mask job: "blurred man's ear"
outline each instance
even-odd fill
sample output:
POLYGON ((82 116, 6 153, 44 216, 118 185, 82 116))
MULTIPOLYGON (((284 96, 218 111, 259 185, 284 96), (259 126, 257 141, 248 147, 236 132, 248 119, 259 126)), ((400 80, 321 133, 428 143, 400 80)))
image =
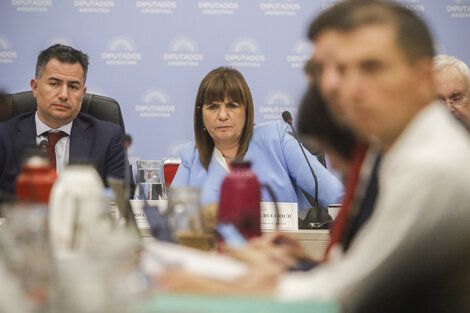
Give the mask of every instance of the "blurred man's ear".
POLYGON ((36 95, 38 84, 37 80, 34 77, 32 80, 31 78, 30 85, 31 86, 33 93, 33 94, 36 99, 36 95))
POLYGON ((432 58, 431 58, 425 57, 427 58, 422 58, 414 62, 414 66, 416 71, 418 75, 424 75, 421 77, 429 79, 433 79, 433 63, 432 58))

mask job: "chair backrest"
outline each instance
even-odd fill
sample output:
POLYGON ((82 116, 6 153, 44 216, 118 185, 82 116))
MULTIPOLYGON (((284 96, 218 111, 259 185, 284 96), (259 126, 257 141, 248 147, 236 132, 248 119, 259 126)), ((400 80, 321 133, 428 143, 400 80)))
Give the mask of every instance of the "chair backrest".
MULTIPOLYGON (((114 99, 104 96, 86 93, 83 98, 81 112, 86 113, 98 119, 115 123, 121 126, 123 133, 125 133, 125 127, 119 103, 114 99)), ((36 99, 35 99, 31 90, 17 93, 4 95, 0 110, 0 122, 8 120, 18 115, 23 113, 35 111, 37 107, 36 99)))
POLYGON ((169 161, 165 161, 164 164, 164 173, 165 183, 168 188, 171 184, 175 176, 181 162, 180 160, 171 160, 169 161))

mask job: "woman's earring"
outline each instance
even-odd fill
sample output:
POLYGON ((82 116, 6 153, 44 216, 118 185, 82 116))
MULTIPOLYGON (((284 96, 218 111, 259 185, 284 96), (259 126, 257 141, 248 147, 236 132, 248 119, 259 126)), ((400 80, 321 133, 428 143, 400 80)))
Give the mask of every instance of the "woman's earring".
POLYGON ((204 126, 203 130, 205 133, 207 131, 205 127, 204 126))

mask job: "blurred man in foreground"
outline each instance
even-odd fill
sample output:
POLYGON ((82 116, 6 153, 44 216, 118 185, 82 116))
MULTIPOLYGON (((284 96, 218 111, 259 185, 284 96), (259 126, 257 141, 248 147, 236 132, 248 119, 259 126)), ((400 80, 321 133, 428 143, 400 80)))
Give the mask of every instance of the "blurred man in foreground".
MULTIPOLYGON (((267 293, 286 300, 336 299, 343 302, 354 292, 361 289, 367 278, 383 268, 391 257, 402 251, 403 247, 409 244, 416 249, 407 249, 411 252, 418 251, 425 258, 429 250, 420 251, 420 242, 413 240, 445 235, 446 230, 440 228, 441 223, 469 226, 470 217, 470 195, 467 191, 470 180, 470 168, 461 167, 470 157, 470 142, 464 129, 458 125, 439 103, 434 103, 434 84, 432 72, 433 44, 430 34, 424 22, 408 10, 394 4, 375 1, 345 1, 334 6, 319 17, 329 22, 318 29, 319 34, 326 29, 336 35, 336 53, 332 64, 337 68, 339 87, 334 101, 341 108, 342 118, 357 135, 384 151, 378 178, 379 192, 373 214, 354 239, 346 253, 334 256, 308 273, 288 273, 278 276, 280 272, 279 258, 265 258, 266 266, 255 266, 246 278, 232 284, 217 282, 209 286, 216 287, 219 292, 267 293)), ((177 283, 174 279, 170 284, 175 290, 196 289, 205 289, 205 285, 177 283)), ((438 249, 445 247, 445 241, 436 241, 438 249)), ((436 286, 436 295, 445 292, 436 286)), ((164 277, 162 282, 169 281, 171 277, 164 277)), ((429 301, 440 301, 439 296, 429 301)))
POLYGON ((37 112, 22 114, 8 121, 0 123, 0 189, 10 193, 15 193, 15 182, 19 173, 24 152, 30 146, 38 144, 47 140, 47 149, 51 165, 59 174, 70 161, 84 161, 91 162, 96 168, 105 183, 107 177, 123 178, 125 169, 124 149, 121 143, 122 131, 118 125, 96 119, 89 115, 80 112, 83 97, 86 91, 85 85, 88 67, 88 56, 84 53, 68 46, 57 44, 46 49, 39 54, 36 66, 35 78, 31 79, 30 85, 37 102, 37 112))
POLYGON ((319 131, 319 126, 325 126, 325 122, 332 118, 330 127, 349 132, 350 127, 346 122, 345 110, 339 100, 339 95, 341 84, 340 72, 336 64, 336 55, 339 51, 338 46, 340 35, 336 28, 337 18, 342 14, 347 14, 348 5, 343 5, 334 10, 326 11, 313 21, 307 34, 315 47, 315 51, 305 68, 310 71, 310 76, 318 87, 322 97, 315 99, 307 99, 315 88, 310 88, 306 95, 302 106, 307 106, 311 102, 312 117, 305 114, 299 117, 299 130, 304 128, 307 134, 306 138, 316 138, 326 150, 336 146, 330 153, 333 156, 337 156, 336 160, 343 177, 343 182, 347 188, 338 217, 331 230, 329 243, 324 258, 328 259, 331 254, 342 254, 348 249, 351 241, 372 214, 378 192, 377 175, 380 159, 380 148, 369 144, 364 136, 354 135, 356 144, 348 157, 341 152, 344 148, 338 146, 340 139, 331 137, 332 130, 319 131), (323 101, 319 98, 326 99, 326 111, 322 112, 323 101), (323 131, 327 137, 322 135, 323 131))
POLYGON ((462 121, 468 129, 470 126, 470 71, 467 65, 459 59, 455 57, 447 55, 436 55, 433 60, 433 69, 435 76, 437 97, 458 119, 462 121))
POLYGON ((371 218, 353 241, 347 253, 320 266, 308 275, 285 275, 278 284, 277 295, 287 298, 305 299, 311 296, 341 298, 359 286, 361 281, 378 268, 408 240, 423 233, 439 232, 439 222, 452 218, 457 222, 468 222, 469 197, 463 189, 454 186, 470 182, 470 172, 467 168, 461 172, 460 163, 470 156, 470 148, 466 134, 446 113, 438 104, 431 104, 434 98, 434 84, 432 74, 433 43, 429 32, 423 22, 409 11, 396 5, 370 1, 347 1, 325 12, 317 19, 325 21, 324 28, 318 32, 318 41, 330 31, 336 38, 333 66, 338 70, 339 89, 335 96, 327 98, 330 105, 335 105, 342 118, 354 131, 357 135, 383 150, 384 154, 379 174, 379 195, 371 218), (453 161, 442 155, 442 151, 452 154, 453 161), (466 216, 467 220, 459 221, 459 216, 466 216))

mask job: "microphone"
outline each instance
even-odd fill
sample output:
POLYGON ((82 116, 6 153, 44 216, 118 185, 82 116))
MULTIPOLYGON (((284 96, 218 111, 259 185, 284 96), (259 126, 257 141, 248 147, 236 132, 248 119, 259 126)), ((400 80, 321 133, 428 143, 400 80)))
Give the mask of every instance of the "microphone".
POLYGON ((292 124, 293 119, 291 113, 288 111, 283 111, 282 116, 283 120, 288 124, 289 124, 293 132, 294 137, 299 145, 300 148, 302 152, 312 174, 314 178, 315 182, 315 189, 314 206, 318 208, 318 180, 316 175, 306 155, 302 145, 301 144, 298 138, 295 130, 292 124))
MULTIPOLYGON (((282 117, 285 122, 292 126, 292 123, 293 119, 291 113, 289 111, 285 111, 282 113, 282 117)), ((293 127, 292 129, 294 130, 293 127)))
POLYGON ((39 146, 42 152, 46 152, 47 150, 47 148, 49 145, 48 141, 45 139, 43 139, 39 144, 39 146))

